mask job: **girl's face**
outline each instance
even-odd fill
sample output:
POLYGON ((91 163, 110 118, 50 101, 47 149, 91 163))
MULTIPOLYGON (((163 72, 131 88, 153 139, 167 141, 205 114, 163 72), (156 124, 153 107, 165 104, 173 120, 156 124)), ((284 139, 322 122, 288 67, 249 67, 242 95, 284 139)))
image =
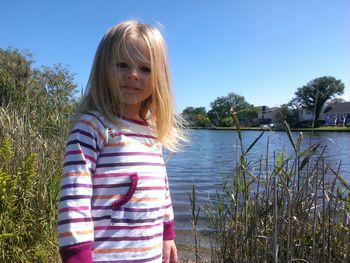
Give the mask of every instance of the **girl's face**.
POLYGON ((121 52, 120 56, 117 60, 117 77, 122 93, 122 97, 124 105, 124 113, 127 117, 136 118, 140 118, 138 116, 141 103, 152 95, 152 78, 149 52, 146 43, 142 41, 138 41, 135 45, 135 48, 128 50, 128 54, 121 52))

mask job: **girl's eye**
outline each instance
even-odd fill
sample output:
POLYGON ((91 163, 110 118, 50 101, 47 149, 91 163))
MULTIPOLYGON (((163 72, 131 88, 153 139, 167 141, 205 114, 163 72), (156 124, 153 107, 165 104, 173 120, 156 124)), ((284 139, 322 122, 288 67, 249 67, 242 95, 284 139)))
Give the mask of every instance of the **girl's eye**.
POLYGON ((140 69, 143 73, 151 73, 151 71, 150 67, 145 66, 141 66, 140 69))
POLYGON ((130 66, 126 63, 122 62, 121 63, 117 63, 117 67, 123 69, 125 69, 129 67, 130 66))

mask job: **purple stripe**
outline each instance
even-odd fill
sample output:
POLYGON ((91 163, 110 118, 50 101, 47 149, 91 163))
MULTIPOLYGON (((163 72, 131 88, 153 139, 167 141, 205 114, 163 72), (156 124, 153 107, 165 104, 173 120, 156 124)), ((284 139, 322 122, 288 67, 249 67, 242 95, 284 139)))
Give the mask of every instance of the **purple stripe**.
POLYGON ((69 219, 58 221, 58 223, 56 224, 61 225, 71 223, 89 222, 91 222, 92 219, 90 218, 72 218, 74 219, 69 219))
POLYGON ((107 216, 97 217, 93 217, 94 222, 95 221, 106 220, 110 220, 111 219, 111 215, 105 215, 107 216))
POLYGON ((113 218, 111 219, 112 223, 132 223, 130 224, 137 223, 144 223, 153 222, 157 220, 163 219, 164 217, 162 216, 160 217, 155 218, 141 219, 130 219, 120 218, 116 219, 118 218, 113 218))
POLYGON ((94 185, 93 187, 94 189, 99 188, 110 188, 125 187, 130 187, 131 183, 122 183, 118 184, 104 184, 94 185))
POLYGON ((75 183, 77 184, 72 184, 62 185, 61 190, 68 188, 80 188, 78 187, 83 188, 91 188, 91 185, 89 184, 81 184, 75 183))
POLYGON ((88 132, 80 129, 76 129, 72 131, 71 134, 71 135, 77 133, 78 133, 85 136, 95 140, 96 143, 97 141, 95 137, 95 136, 88 132))
POLYGON ((69 145, 78 144, 84 147, 94 151, 94 152, 99 151, 101 150, 97 149, 91 145, 83 142, 79 140, 72 140, 68 142, 67 145, 67 146, 69 145))
POLYGON ((99 158, 100 157, 106 157, 123 156, 139 156, 137 155, 146 156, 152 156, 161 157, 161 154, 154 153, 140 152, 118 152, 116 153, 108 153, 100 154, 99 158))
POLYGON ((153 257, 141 259, 137 259, 123 260, 118 260, 110 261, 112 260, 106 261, 98 261, 98 263, 144 263, 152 261, 162 257, 162 254, 158 254, 160 255, 157 255, 153 257))
POLYGON ((80 165, 78 164, 82 165, 86 165, 86 161, 82 160, 80 161, 74 161, 64 162, 64 166, 63 164, 64 167, 72 165, 80 165))
POLYGON ((158 163, 140 162, 130 162, 126 163, 113 163, 99 164, 95 167, 98 168, 116 167, 127 166, 162 166, 160 167, 165 166, 163 163, 158 163))
POLYGON ((87 112, 86 115, 89 115, 95 117, 100 123, 103 127, 107 127, 106 126, 102 120, 101 121, 100 117, 95 114, 91 112, 87 112))
MULTIPOLYGON (((134 208, 120 207, 114 210, 115 211, 133 212, 149 212, 158 211, 165 208, 165 206, 161 206, 163 207, 147 208, 134 208)), ((93 205, 92 210, 107 210, 112 209, 112 206, 94 206, 93 205)))
POLYGON ((148 236, 142 236, 136 237, 138 236, 132 237, 128 236, 120 237, 106 237, 94 238, 94 241, 135 241, 146 240, 150 240, 158 237, 163 236, 163 233, 159 233, 154 235, 148 236))
POLYGON ((72 196, 64 196, 60 198, 60 201, 70 200, 83 199, 88 199, 92 197, 89 195, 74 195, 72 196))
POLYGON ((112 205, 108 206, 92 206, 92 210, 107 210, 112 209, 112 205))

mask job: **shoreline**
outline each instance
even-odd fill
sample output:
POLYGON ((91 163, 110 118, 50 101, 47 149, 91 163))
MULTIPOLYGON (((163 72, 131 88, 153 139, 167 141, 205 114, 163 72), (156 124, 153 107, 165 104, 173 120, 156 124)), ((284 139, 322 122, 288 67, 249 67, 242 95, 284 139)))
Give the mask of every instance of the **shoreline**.
MULTIPOLYGON (((176 235, 175 241, 178 253, 178 263, 186 262, 188 263, 192 262, 196 262, 196 258, 195 247, 194 242, 193 231, 176 230, 176 235)), ((204 234, 200 232, 197 232, 200 243, 199 244, 199 250, 200 262, 210 262, 211 253, 209 237, 204 234)))
MULTIPOLYGON (((294 131, 298 131, 302 132, 303 131, 307 131, 312 132, 310 131, 325 132, 350 132, 350 127, 319 127, 317 128, 292 128, 289 130, 294 131)), ((216 130, 220 131, 231 130, 237 130, 237 128, 235 127, 191 127, 188 129, 197 130, 216 130)), ((250 127, 240 127, 240 130, 249 131, 281 131, 285 132, 287 130, 283 129, 279 129, 275 128, 271 129, 271 128, 250 127)))

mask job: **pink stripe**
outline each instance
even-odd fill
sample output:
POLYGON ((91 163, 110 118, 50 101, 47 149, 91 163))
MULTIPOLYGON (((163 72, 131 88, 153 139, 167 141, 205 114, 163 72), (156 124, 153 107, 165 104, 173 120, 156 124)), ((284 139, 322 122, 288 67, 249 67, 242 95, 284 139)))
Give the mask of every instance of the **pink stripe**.
POLYGON ((80 150, 76 150, 72 151, 67 151, 64 157, 69 156, 67 155, 72 155, 83 154, 85 158, 86 159, 91 161, 95 163, 96 163, 96 159, 90 156, 85 154, 80 150))
POLYGON ((71 211, 89 210, 91 208, 88 206, 79 206, 75 207, 68 207, 59 209, 59 211, 57 212, 61 213, 71 211))
POLYGON ((162 155, 157 153, 141 152, 118 152, 114 153, 114 152, 112 153, 106 153, 100 154, 100 157, 106 157, 123 156, 152 156, 161 157, 162 155))
POLYGON ((84 155, 85 159, 89 160, 95 163, 96 163, 96 159, 90 156, 86 155, 84 155))
POLYGON ((94 229, 95 231, 100 230, 114 230, 131 229, 147 229, 155 227, 159 227, 162 223, 158 223, 160 224, 151 225, 133 226, 98 226, 94 227, 94 229))
POLYGON ((104 173, 100 174, 95 174, 94 173, 93 178, 98 178, 113 177, 131 176, 134 173, 104 173))

